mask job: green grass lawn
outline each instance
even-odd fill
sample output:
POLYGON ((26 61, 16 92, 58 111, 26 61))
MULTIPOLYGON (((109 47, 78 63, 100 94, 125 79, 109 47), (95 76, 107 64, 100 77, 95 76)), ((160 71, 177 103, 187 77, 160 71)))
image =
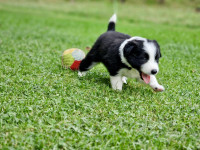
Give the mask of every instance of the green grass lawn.
POLYGON ((111 90, 109 75, 103 65, 99 65, 94 68, 83 78, 79 78, 76 72, 62 69, 60 56, 65 49, 76 47, 83 49, 87 46, 92 46, 97 37, 106 30, 109 18, 113 13, 113 6, 109 3, 64 3, 18 2, 0 2, 0 9, 0 149, 112 149, 200 149, 200 18, 200 13, 196 13, 192 8, 179 8, 162 6, 146 6, 125 4, 119 7, 118 12, 117 30, 135 36, 141 36, 156 40, 160 43, 162 55, 160 62, 160 71, 157 77, 160 84, 164 85, 166 89, 163 93, 156 93, 149 87, 141 84, 132 79, 128 79, 128 84, 124 86, 122 92, 111 90))

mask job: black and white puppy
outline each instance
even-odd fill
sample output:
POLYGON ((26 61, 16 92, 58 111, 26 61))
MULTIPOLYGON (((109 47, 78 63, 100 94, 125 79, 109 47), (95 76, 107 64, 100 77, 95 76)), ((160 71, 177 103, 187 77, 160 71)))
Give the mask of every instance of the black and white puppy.
POLYGON ((145 83, 150 85, 155 91, 163 91, 164 87, 157 82, 155 75, 158 73, 159 70, 158 65, 160 56, 161 58, 160 48, 156 40, 148 40, 148 39, 136 36, 137 37, 132 37, 126 34, 120 33, 115 31, 116 15, 115 13, 109 20, 108 28, 107 32, 103 33, 96 41, 92 48, 85 58, 82 61, 79 67, 79 76, 84 76, 88 70, 89 70, 95 65, 100 62, 102 62, 110 73, 110 78, 111 84, 113 89, 122 90, 123 83, 126 83, 127 78, 136 78, 145 83))

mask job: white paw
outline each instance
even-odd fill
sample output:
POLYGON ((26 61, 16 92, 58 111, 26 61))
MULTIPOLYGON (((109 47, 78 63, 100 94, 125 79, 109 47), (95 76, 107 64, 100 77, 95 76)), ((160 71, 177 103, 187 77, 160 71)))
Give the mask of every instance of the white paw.
POLYGON ((157 84, 159 85, 153 86, 151 87, 155 90, 153 91, 160 92, 161 92, 165 90, 165 88, 161 85, 157 84))
POLYGON ((111 87, 114 89, 112 90, 118 91, 122 91, 122 88, 115 87, 111 87))
POLYGON ((120 76, 110 76, 110 79, 112 87, 114 90, 118 90, 121 91, 122 89, 123 84, 122 79, 122 77, 120 76))
POLYGON ((127 84, 127 77, 123 76, 122 78, 122 82, 126 84, 127 84))
POLYGON ((86 72, 82 72, 78 71, 78 76, 81 77, 85 76, 86 74, 86 72))

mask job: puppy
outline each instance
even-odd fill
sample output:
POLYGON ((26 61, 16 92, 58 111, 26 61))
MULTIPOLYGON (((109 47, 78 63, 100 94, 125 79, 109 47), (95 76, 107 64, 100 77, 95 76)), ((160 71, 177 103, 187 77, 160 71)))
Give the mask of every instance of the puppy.
POLYGON ((110 79, 113 90, 122 90, 123 83, 126 83, 127 78, 136 78, 141 81, 145 83, 150 85, 155 91, 163 91, 164 87, 157 82, 155 75, 158 73, 159 69, 158 65, 161 55, 160 51, 160 47, 156 40, 151 40, 144 38, 136 36, 132 37, 126 34, 120 33, 115 31, 115 26, 117 18, 115 13, 109 21, 107 32, 104 33, 97 39, 92 48, 87 55, 82 61, 79 67, 78 76, 84 76, 88 70, 89 70, 98 63, 102 62, 110 73, 110 79))

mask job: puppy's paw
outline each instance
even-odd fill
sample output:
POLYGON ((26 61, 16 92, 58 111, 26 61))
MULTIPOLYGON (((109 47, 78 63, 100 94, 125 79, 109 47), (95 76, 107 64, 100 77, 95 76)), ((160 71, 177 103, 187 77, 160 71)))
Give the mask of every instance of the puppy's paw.
POLYGON ((160 92, 161 92, 165 90, 165 89, 162 85, 158 85, 154 87, 151 87, 155 90, 153 91, 160 92))
POLYGON ((112 87, 113 90, 118 91, 122 91, 122 88, 120 87, 112 87))
POLYGON ((127 84, 127 77, 123 76, 122 78, 122 82, 126 84, 127 84))
POLYGON ((85 76, 86 74, 86 72, 82 72, 78 71, 78 76, 81 77, 85 76))

